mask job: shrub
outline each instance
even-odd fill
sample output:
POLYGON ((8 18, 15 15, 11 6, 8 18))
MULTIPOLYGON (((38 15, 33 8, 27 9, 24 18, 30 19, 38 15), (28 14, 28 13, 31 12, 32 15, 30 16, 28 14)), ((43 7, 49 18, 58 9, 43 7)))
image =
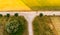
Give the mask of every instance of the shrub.
POLYGON ((24 27, 20 21, 18 20, 12 20, 8 22, 7 22, 5 26, 5 29, 8 33, 13 35, 18 33, 18 32, 22 33, 24 31, 24 27))
POLYGON ((10 14, 6 14, 6 17, 10 17, 10 14))
POLYGON ((16 13, 13 15, 17 17, 18 15, 18 13, 16 13))
POLYGON ((4 15, 0 14, 0 18, 1 17, 4 15))
POLYGON ((18 21, 14 20, 15 21, 11 21, 6 24, 6 31, 9 33, 14 33, 20 28, 18 28, 20 24, 19 23, 18 21))
POLYGON ((41 14, 38 16, 42 17, 43 15, 43 13, 39 13, 41 14))

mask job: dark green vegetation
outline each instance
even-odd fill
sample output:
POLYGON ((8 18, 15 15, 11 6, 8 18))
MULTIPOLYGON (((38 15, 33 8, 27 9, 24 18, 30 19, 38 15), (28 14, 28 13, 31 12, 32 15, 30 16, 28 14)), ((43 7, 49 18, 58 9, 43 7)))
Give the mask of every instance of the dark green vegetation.
POLYGON ((46 16, 41 16, 43 17, 38 16, 34 19, 33 24, 33 29, 34 35, 56 35, 54 31, 54 29, 53 31, 49 25, 51 22, 52 24, 50 17, 46 16))
POLYGON ((1 33, 2 30, 2 33, 4 35, 28 35, 28 33, 27 22, 25 18, 23 17, 25 16, 16 16, 18 17, 14 16, 13 16, 9 14, 6 15, 1 17, 0 20, 0 24, 2 24, 1 28, 2 26, 2 29, 0 28, 1 31, 0 32, 1 33))
POLYGON ((1 17, 4 15, 0 14, 0 18, 1 17))
POLYGON ((40 13, 39 16, 42 17, 43 15, 43 13, 40 13))
POLYGON ((23 25, 20 23, 20 21, 16 20, 16 19, 12 20, 11 21, 7 22, 6 27, 5 27, 6 29, 5 29, 8 33, 10 33, 10 34, 15 34, 18 31, 19 27, 22 29, 22 27, 21 26, 23 25), (20 26, 21 25, 21 26, 20 26))
POLYGON ((4 19, 9 21, 6 21, 5 27, 5 31, 4 35, 28 35, 27 26, 27 22, 23 16, 17 16, 19 17, 17 17, 13 16, 9 17, 9 19, 4 19))
POLYGON ((6 17, 10 17, 10 14, 6 14, 6 17))
POLYGON ((17 17, 18 15, 18 13, 16 13, 13 15, 17 17))

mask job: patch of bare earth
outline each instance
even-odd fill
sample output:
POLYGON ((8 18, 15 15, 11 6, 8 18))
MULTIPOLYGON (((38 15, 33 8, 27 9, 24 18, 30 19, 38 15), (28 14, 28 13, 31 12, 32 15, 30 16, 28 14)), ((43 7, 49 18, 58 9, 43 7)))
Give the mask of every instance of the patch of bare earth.
POLYGON ((51 17, 51 20, 58 34, 56 35, 60 35, 60 17, 51 17))

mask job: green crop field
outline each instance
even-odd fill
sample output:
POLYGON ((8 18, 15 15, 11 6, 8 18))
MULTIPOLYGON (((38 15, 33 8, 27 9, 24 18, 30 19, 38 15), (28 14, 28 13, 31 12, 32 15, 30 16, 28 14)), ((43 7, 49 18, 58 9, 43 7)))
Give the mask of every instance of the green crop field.
POLYGON ((56 35, 56 30, 55 29, 49 16, 41 16, 43 17, 38 16, 34 18, 36 19, 33 20, 33 29, 34 35, 56 35), (51 26, 52 24, 52 28, 51 26))

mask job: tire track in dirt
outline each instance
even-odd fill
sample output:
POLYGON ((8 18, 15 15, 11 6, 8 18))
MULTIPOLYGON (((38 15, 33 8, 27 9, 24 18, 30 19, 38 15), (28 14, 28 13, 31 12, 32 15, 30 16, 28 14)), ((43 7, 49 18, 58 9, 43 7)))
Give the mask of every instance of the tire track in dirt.
POLYGON ((57 31, 58 35, 60 35, 60 22, 59 17, 51 17, 52 22, 54 26, 57 31))

